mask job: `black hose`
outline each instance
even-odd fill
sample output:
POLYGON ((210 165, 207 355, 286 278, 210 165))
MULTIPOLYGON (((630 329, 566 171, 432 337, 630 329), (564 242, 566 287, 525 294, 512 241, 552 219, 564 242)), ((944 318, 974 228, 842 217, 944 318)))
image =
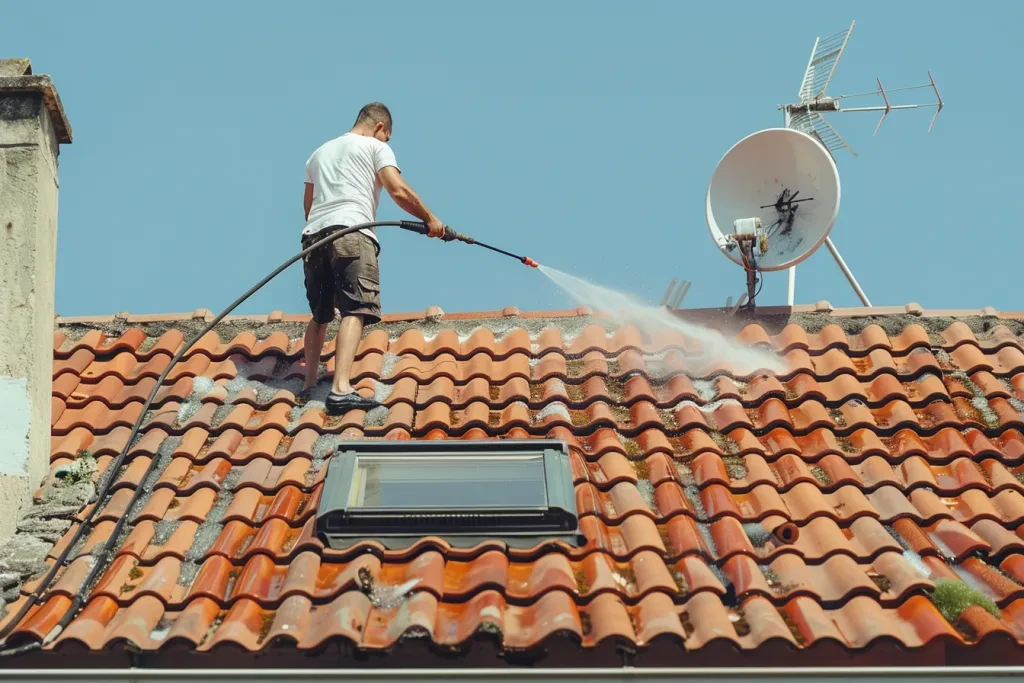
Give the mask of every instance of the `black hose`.
MULTIPOLYGON (((292 264, 310 252, 343 236, 365 228, 386 227, 397 227, 425 235, 429 233, 426 224, 412 221, 378 221, 340 228, 319 240, 287 260, 233 302, 187 343, 178 350, 157 380, 141 411, 121 452, 104 471, 105 480, 101 491, 97 493, 96 502, 91 511, 78 527, 74 535, 38 586, 13 619, 9 621, 0 634, 0 642, 5 641, 10 632, 20 623, 31 608, 38 603, 73 549, 89 529, 94 517, 98 512, 139 432, 142 423, 170 371, 188 350, 200 339, 209 332, 228 314, 292 264)), ((126 513, 119 518, 112 532, 99 553, 92 568, 65 614, 51 633, 58 636, 75 616, 85 600, 86 594, 100 572, 105 569, 110 555, 133 507, 145 488, 140 483, 126 509, 126 513)), ((17 654, 41 647, 43 643, 31 643, 19 647, 0 651, 0 657, 17 654)), ((462 238, 468 243, 468 239, 446 227, 445 241, 462 238)), ((158 462, 154 457, 140 482, 145 482, 158 462)))

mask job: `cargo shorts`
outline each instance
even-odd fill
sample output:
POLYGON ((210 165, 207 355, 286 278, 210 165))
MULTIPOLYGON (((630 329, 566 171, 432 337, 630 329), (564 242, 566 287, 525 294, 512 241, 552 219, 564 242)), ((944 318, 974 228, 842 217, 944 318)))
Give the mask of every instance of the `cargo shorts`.
MULTIPOLYGON (((378 254, 379 248, 375 241, 361 232, 354 232, 341 237, 307 254, 304 258, 304 277, 307 301, 314 319, 317 323, 326 324, 333 321, 336 307, 342 317, 354 315, 361 316, 365 325, 377 323, 381 318, 378 254)), ((302 237, 302 249, 306 248, 341 226, 331 226, 312 235, 302 237)))

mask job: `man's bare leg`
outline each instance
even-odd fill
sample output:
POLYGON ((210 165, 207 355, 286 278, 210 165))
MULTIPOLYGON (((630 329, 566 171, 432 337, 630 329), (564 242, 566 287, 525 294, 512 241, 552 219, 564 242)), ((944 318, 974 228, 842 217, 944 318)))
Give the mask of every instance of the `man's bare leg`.
POLYGON ((320 324, 311 319, 307 327, 304 339, 304 358, 305 362, 304 391, 313 387, 317 382, 321 350, 322 350, 327 329, 327 324, 320 324))
POLYGON ((362 336, 363 326, 362 316, 350 316, 343 317, 336 337, 335 354, 335 370, 332 387, 332 391, 337 394, 347 394, 354 391, 350 381, 351 372, 356 352, 362 336))

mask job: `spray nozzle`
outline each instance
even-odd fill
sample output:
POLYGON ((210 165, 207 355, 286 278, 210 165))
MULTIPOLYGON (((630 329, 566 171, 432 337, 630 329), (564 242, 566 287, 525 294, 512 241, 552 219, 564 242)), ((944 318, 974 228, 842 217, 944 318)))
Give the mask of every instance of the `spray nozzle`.
POLYGON ((522 257, 522 262, 526 265, 534 268, 538 268, 540 264, 534 260, 528 257, 522 257))

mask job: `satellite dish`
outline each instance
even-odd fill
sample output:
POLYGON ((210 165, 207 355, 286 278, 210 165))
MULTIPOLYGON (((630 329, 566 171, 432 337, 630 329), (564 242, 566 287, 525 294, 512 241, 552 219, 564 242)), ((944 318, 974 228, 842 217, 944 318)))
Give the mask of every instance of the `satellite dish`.
POLYGON ((831 154, 816 140, 804 132, 787 128, 774 128, 754 133, 734 145, 719 162, 709 185, 706 198, 706 219, 712 237, 724 255, 734 262, 746 268, 748 272, 784 270, 806 259, 825 241, 837 217, 840 203, 840 183, 837 169, 831 154))

